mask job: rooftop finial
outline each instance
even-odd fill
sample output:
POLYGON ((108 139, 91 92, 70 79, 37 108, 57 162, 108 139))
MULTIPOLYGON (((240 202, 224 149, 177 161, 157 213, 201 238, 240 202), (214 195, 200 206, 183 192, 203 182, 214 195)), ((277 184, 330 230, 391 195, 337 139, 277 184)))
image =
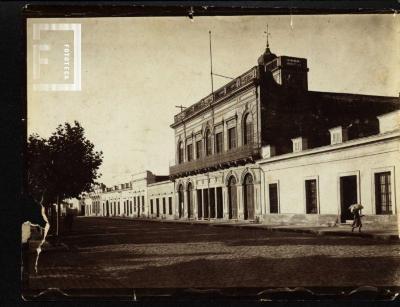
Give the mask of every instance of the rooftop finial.
POLYGON ((271 35, 268 30, 268 24, 267 23, 267 28, 266 32, 265 30, 264 33, 266 36, 266 49, 270 48, 269 47, 269 36, 271 35))

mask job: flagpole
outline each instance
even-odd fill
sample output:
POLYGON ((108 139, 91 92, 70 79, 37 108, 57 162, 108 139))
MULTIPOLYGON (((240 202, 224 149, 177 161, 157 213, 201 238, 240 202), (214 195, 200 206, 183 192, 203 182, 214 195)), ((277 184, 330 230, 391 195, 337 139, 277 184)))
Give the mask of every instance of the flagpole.
POLYGON ((213 96, 213 70, 212 53, 212 49, 211 34, 211 30, 209 30, 209 41, 210 57, 210 69, 211 85, 211 90, 213 96))
MULTIPOLYGON (((211 34, 211 30, 209 30, 209 37, 210 57, 210 69, 211 85, 212 99, 211 103, 212 123, 213 127, 211 128, 214 128, 214 113, 213 107, 214 99, 213 80, 213 72, 212 53, 212 49, 211 34)), ((211 218, 211 213, 210 190, 210 179, 209 172, 207 169, 207 202, 208 220, 212 219, 211 218)), ((214 129, 212 130, 214 134, 214 129)))

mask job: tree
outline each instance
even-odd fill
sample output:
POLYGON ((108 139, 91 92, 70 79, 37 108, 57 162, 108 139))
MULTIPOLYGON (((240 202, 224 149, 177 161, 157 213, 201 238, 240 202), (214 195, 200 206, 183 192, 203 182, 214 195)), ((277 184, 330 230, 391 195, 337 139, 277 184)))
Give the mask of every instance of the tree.
POLYGON ((49 191, 49 182, 51 182, 53 176, 51 166, 51 153, 50 148, 46 139, 40 137, 36 133, 28 137, 27 149, 26 153, 28 194, 38 202, 38 200, 44 198, 45 194, 47 196, 43 204, 51 203, 52 200, 49 191))
POLYGON ((54 203, 58 204, 58 212, 57 225, 60 217, 60 205, 61 201, 67 198, 78 198, 81 193, 90 190, 96 179, 100 177, 98 170, 102 162, 102 152, 95 151, 93 143, 86 139, 83 128, 76 120, 73 125, 67 123, 58 126, 56 130, 47 140, 39 137, 38 135, 31 135, 28 140, 27 153, 28 183, 29 193, 36 199, 43 197, 45 207, 54 203))
POLYGON ((53 166, 54 172, 57 176, 53 184, 56 186, 56 193, 61 199, 77 197, 84 191, 89 191, 91 187, 100 176, 97 172, 102 162, 102 152, 95 152, 93 144, 84 137, 84 130, 76 120, 74 127, 67 123, 58 127, 55 133, 49 138, 48 143, 51 149, 53 166))

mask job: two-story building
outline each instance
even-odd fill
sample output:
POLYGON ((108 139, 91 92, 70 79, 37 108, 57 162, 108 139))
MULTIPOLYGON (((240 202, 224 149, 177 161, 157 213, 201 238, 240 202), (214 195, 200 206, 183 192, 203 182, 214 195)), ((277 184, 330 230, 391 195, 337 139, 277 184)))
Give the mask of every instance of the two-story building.
POLYGON ((170 176, 157 176, 148 171, 133 175, 131 182, 103 189, 93 200, 94 211, 104 216, 119 216, 164 219, 256 221, 272 224, 320 224, 345 222, 352 217, 348 208, 352 203, 362 203, 367 220, 386 223, 395 222, 398 211, 396 199, 400 192, 398 180, 400 167, 398 158, 400 125, 400 97, 392 97, 311 91, 308 88, 308 68, 306 59, 272 54, 268 46, 259 58, 257 65, 176 115, 171 126, 175 132, 175 165, 170 167, 170 176))
MULTIPOLYGON (((170 168, 170 177, 175 183, 177 214, 179 218, 204 219, 266 220, 266 205, 265 190, 269 183, 265 178, 265 171, 258 162, 268 151, 270 156, 286 155, 306 148, 312 149, 331 145, 330 128, 343 127, 346 132, 345 140, 352 140, 363 137, 368 137, 379 133, 379 124, 377 116, 399 109, 399 98, 338 93, 308 91, 308 68, 306 59, 284 56, 275 56, 268 47, 258 60, 259 64, 176 115, 171 126, 175 132, 176 164, 170 168)), ((292 200, 293 206, 303 206, 302 199, 292 200)), ((307 191, 316 189, 315 182, 310 180, 307 191)), ((319 214, 318 210, 313 210, 303 214, 319 214)), ((300 169, 291 176, 302 176, 300 169)), ((330 167, 335 168, 333 162, 330 167)), ((291 194, 290 189, 285 192, 291 194)), ((362 151, 358 154, 362 157, 362 151)))

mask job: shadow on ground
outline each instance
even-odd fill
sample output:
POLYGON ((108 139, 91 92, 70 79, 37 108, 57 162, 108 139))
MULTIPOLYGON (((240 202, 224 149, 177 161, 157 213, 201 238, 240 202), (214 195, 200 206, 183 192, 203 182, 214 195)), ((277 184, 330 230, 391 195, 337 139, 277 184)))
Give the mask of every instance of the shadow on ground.
POLYGON ((258 229, 239 229, 198 225, 156 223, 94 218, 76 219, 73 231, 64 236, 63 240, 69 247, 69 251, 44 251, 39 261, 39 274, 30 273, 29 285, 33 289, 55 287, 63 289, 70 288, 111 288, 220 287, 280 287, 287 286, 322 287, 340 287, 365 285, 386 286, 400 286, 400 244, 393 242, 375 241, 370 239, 346 237, 321 237, 304 234, 269 232, 258 229))

